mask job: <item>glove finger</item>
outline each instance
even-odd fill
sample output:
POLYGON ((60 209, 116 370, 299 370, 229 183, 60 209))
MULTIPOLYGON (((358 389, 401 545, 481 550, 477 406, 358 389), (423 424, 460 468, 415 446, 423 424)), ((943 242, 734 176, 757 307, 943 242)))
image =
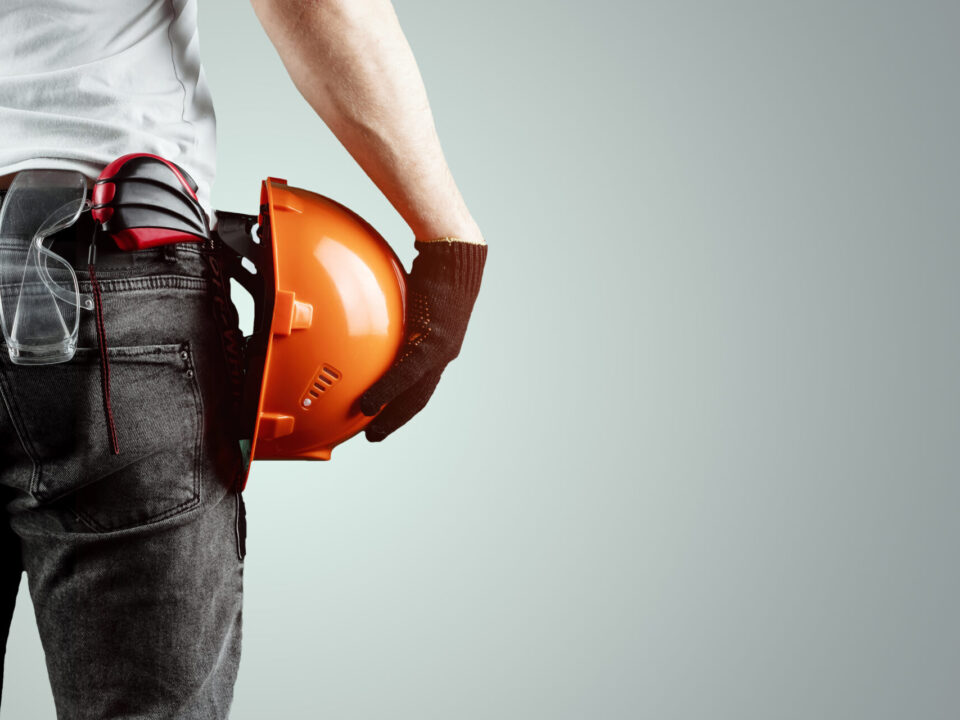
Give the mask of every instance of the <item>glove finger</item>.
POLYGON ((407 422, 415 415, 420 412, 427 403, 434 392, 442 373, 442 369, 427 374, 418 382, 387 405, 384 409, 366 428, 365 434, 369 442, 377 442, 381 441, 407 422))
POLYGON ((389 403, 410 389, 428 373, 432 368, 426 363, 422 346, 418 346, 405 355, 403 359, 391 366, 384 375, 360 397, 360 408, 362 413, 369 416, 376 415, 384 405, 389 403))

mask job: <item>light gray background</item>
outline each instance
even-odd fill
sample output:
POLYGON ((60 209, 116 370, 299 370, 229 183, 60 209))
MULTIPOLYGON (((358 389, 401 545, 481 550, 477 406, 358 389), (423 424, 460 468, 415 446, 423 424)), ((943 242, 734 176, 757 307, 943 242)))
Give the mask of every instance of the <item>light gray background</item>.
MULTIPOLYGON (((960 714, 960 441, 960 280, 958 6, 955 2, 755 1, 436 2, 397 0, 397 11, 420 63, 449 163, 491 246, 484 287, 465 346, 424 414, 380 446, 351 440, 326 464, 258 464, 250 480, 244 652, 233 718, 535 720, 655 718, 729 720, 957 718, 960 714)), ((217 208, 256 213, 260 180, 270 173, 334 197, 364 214, 411 261, 413 235, 294 89, 246 2, 201 0, 202 49, 220 126, 217 208)), ((12 630, 5 703, 10 718, 54 717, 26 594, 12 630)))

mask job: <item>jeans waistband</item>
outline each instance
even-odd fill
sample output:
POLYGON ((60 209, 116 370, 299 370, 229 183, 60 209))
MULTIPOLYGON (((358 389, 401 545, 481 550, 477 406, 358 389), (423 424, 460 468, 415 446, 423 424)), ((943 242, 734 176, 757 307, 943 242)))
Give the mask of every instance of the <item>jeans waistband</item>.
MULTIPOLYGON (((120 249, 112 238, 99 228, 96 234, 95 268, 98 277, 110 277, 137 276, 170 273, 203 278, 205 266, 203 242, 180 242, 147 249, 129 251, 120 249)), ((96 224, 89 212, 83 212, 76 224, 53 236, 50 247, 77 271, 78 279, 88 277, 88 266, 89 248, 96 224)))
MULTIPOLYGON (((129 251, 121 250, 113 239, 101 229, 97 229, 95 267, 97 277, 106 290, 112 288, 121 289, 135 282, 142 286, 144 278, 150 278, 151 286, 193 287, 201 285, 208 276, 206 254, 210 251, 200 242, 181 242, 148 249, 129 251)), ((61 256, 75 271, 81 292, 90 292, 90 279, 88 263, 89 249, 97 223, 88 210, 79 216, 76 223, 50 237, 49 246, 51 250, 61 256)), ((0 188, 0 203, 5 192, 0 188)))

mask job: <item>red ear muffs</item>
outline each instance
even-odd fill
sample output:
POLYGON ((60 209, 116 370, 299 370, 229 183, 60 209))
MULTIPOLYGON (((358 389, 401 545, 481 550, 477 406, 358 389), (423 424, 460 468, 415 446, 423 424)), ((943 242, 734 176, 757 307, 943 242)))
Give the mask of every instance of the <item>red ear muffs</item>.
POLYGON ((209 237, 208 219, 196 195, 198 187, 193 178, 175 163, 155 155, 144 153, 133 153, 118 158, 105 167, 93 188, 91 215, 115 241, 122 250, 139 250, 179 242, 202 242, 209 237))

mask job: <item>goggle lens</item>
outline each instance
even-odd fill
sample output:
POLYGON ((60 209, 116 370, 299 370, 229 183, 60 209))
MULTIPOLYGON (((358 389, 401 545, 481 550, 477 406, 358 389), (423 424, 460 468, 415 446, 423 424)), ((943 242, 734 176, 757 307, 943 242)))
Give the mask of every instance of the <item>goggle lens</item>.
POLYGON ((0 206, 0 324, 12 363, 27 365, 52 364, 70 360, 76 351, 80 309, 89 305, 89 298, 80 295, 76 274, 70 263, 50 249, 53 235, 73 225, 88 206, 86 177, 80 172, 64 170, 24 170, 16 175, 0 206))

